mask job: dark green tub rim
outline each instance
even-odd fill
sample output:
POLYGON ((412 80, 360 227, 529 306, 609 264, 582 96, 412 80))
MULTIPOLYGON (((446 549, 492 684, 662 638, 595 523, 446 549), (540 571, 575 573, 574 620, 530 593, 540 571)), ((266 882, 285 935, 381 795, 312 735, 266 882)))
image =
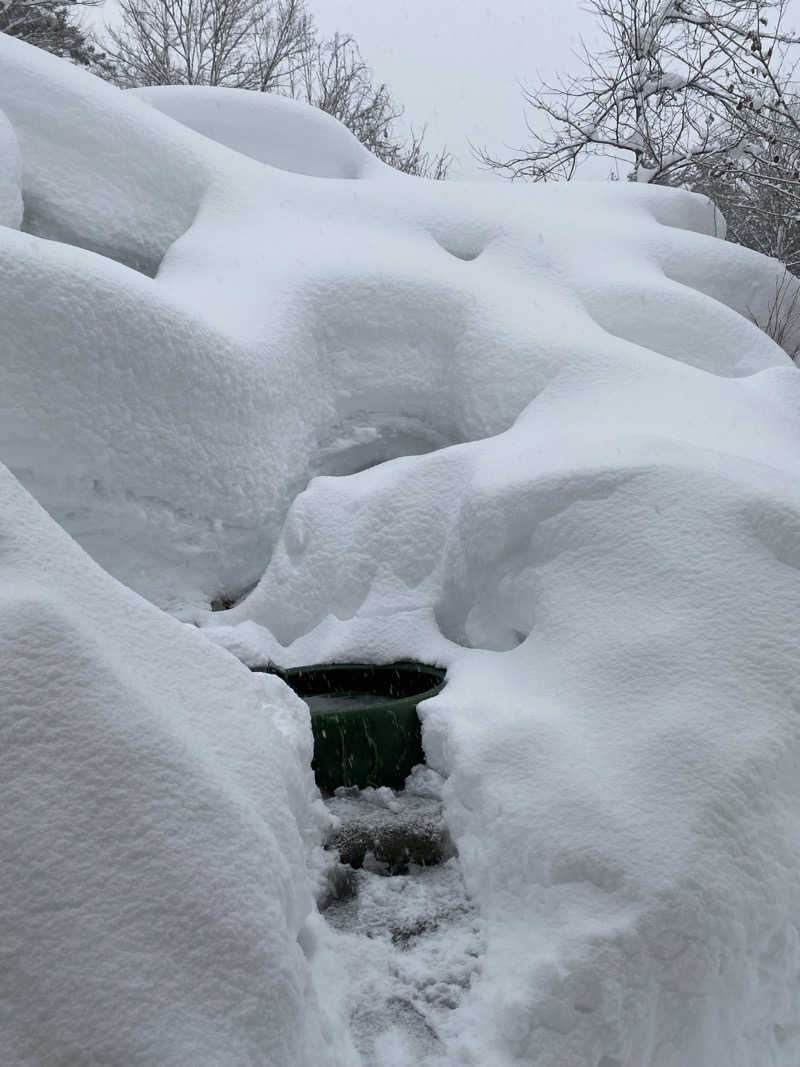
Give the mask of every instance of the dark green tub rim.
MULTIPOLYGON (((329 676, 344 672, 363 671, 382 673, 397 670, 406 673, 426 674, 437 680, 434 685, 417 693, 389 698, 378 703, 371 703, 339 709, 334 708, 312 712, 313 716, 331 714, 342 715, 361 714, 366 711, 397 710, 400 705, 416 705, 440 693, 446 684, 446 668, 417 661, 402 660, 389 663, 347 662, 316 663, 292 668, 281 668, 274 664, 249 668, 255 672, 275 674, 292 687, 290 679, 303 678, 316 672, 322 672, 329 676)), ((305 694, 298 694, 302 700, 304 695, 335 695, 337 690, 331 687, 310 690, 305 694)))

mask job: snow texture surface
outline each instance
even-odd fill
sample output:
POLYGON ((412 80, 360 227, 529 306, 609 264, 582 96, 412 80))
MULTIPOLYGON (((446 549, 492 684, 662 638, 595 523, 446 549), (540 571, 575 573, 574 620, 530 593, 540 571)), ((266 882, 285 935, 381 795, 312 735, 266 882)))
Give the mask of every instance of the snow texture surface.
POLYGON ((0 226, 18 227, 22 220, 21 173, 21 158, 15 133, 5 115, 0 110, 0 226))
POLYGON ((0 1063, 12 1064, 206 1065, 345 1063, 346 1039, 322 1024, 309 963, 301 946, 312 903, 303 836, 314 838, 307 709, 275 677, 255 676, 192 630, 163 614, 108 576, 55 524, 8 473, 0 467, 0 659, 3 675, 0 727, 0 850, 0 928, 3 932, 0 977, 0 1063))
MULTIPOLYGON (((800 1060, 800 684, 800 375, 762 330, 780 273, 776 263, 718 239, 724 224, 705 198, 641 185, 498 187, 391 178, 327 120, 286 102, 196 89, 125 94, 62 62, 0 35, 0 458, 68 533, 63 533, 8 479, 0 545, 10 685, 3 693, 4 821, 4 929, 10 930, 2 1062, 68 1063, 79 1048, 103 1062, 328 1064, 351 1054, 342 1025, 362 978, 351 967, 317 999, 318 974, 358 955, 352 930, 338 934, 313 913, 305 864, 319 839, 307 765, 311 739, 302 707, 276 682, 262 690, 227 656, 120 587, 69 542, 69 533, 105 570, 251 663, 416 657, 448 667, 448 686, 421 708, 427 761, 444 779, 445 814, 486 952, 456 1002, 436 1017, 436 1067, 795 1067, 800 1060), (226 615, 206 611, 213 597, 234 597, 257 587, 226 615)), ((420 1062, 400 1033, 391 1035, 391 1067, 420 1062)))
POLYGON ((352 179, 396 174, 366 150, 347 128, 326 113, 299 101, 274 95, 237 89, 196 86, 158 86, 130 90, 138 97, 158 110, 211 139, 261 162, 286 171, 323 178, 352 179))

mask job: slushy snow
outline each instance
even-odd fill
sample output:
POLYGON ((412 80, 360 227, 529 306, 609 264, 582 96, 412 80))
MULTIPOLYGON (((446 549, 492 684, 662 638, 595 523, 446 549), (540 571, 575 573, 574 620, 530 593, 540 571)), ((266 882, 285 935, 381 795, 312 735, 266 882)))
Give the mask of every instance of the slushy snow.
POLYGON ((324 817, 309 776, 310 732, 305 709, 277 679, 255 679, 215 642, 250 664, 418 658, 448 667, 446 689, 420 707, 427 764, 444 779, 445 815, 481 934, 481 954, 449 1010, 438 1013, 430 1052, 392 1030, 381 1067, 512 1067, 795 1067, 800 1060, 800 686, 800 376, 783 351, 761 330, 782 271, 777 263, 719 239, 725 224, 706 198, 629 183, 535 187, 427 182, 389 174, 328 119, 298 104, 228 91, 183 89, 123 93, 52 57, 0 35, 0 457, 61 530, 8 474, 3 483, 3 711, 4 911, 3 1062, 357 1064, 347 1027, 369 998, 353 928, 338 932, 314 911, 324 817), (228 613, 210 613, 209 602, 254 588, 228 613), (136 594, 200 627, 181 625, 136 594))

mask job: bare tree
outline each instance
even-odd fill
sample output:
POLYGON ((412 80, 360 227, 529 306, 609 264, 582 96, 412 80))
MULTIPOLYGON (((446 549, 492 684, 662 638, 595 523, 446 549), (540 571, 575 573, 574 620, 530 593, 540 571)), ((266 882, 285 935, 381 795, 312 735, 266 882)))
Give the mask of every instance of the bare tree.
POLYGON ((427 128, 424 125, 420 131, 411 130, 409 138, 402 142, 392 142, 388 148, 384 145, 383 154, 376 152, 383 161, 404 172, 437 180, 443 180, 447 178, 452 161, 452 155, 443 147, 436 155, 423 148, 427 128))
POLYGON ((350 129, 359 140, 381 160, 404 172, 440 179, 446 177, 451 158, 445 149, 433 158, 423 147, 425 128, 419 134, 412 130, 407 140, 396 136, 396 123, 403 117, 403 109, 394 102, 386 83, 375 84, 372 72, 362 58, 355 40, 348 35, 337 34, 328 41, 316 41, 306 54, 305 61, 291 85, 292 95, 308 102, 335 117, 350 129))
POLYGON ((254 84, 243 86, 261 91, 288 92, 294 80, 307 64, 307 57, 314 47, 316 38, 313 21, 304 6, 303 0, 281 0, 277 3, 262 5, 253 27, 252 48, 254 67, 257 77, 254 84))
MULTIPOLYGON (((731 160, 723 148, 715 161, 711 156, 700 166, 689 166, 671 178, 669 174, 662 181, 666 184, 676 184, 711 197, 726 219, 728 239, 780 260, 790 271, 800 274, 800 220, 794 194, 786 190, 793 188, 800 177, 800 136, 791 137, 791 129, 783 128, 771 133, 769 120, 763 126, 759 150, 743 153, 737 160, 731 160)), ((784 90, 784 98, 793 115, 800 113, 800 103, 787 84, 784 90)))
POLYGON ((284 0, 275 4, 267 0, 120 0, 121 24, 120 29, 108 28, 109 53, 116 67, 118 81, 124 85, 201 84, 267 90, 281 87, 297 70, 310 43, 311 23, 301 0, 284 0))
POLYGON ((800 129, 792 100, 786 97, 787 66, 796 38, 782 30, 787 0, 592 0, 590 7, 597 15, 604 46, 595 54, 583 46, 582 73, 525 92, 534 115, 528 123, 532 144, 503 161, 482 152, 484 163, 511 176, 542 180, 571 177, 581 157, 598 153, 628 161, 635 180, 679 182, 682 175, 701 168, 712 171, 724 166, 729 175, 770 187, 800 207, 799 176, 783 164, 794 151, 800 129))
POLYGON ((424 176, 444 178, 451 158, 445 150, 433 158, 423 147, 424 130, 405 139, 397 135, 397 124, 403 113, 384 84, 376 84, 352 37, 338 34, 327 41, 319 38, 303 0, 120 0, 121 27, 109 30, 109 53, 116 69, 115 81, 125 86, 176 84, 216 85, 274 92, 306 101, 339 119, 377 156, 398 169, 424 176))

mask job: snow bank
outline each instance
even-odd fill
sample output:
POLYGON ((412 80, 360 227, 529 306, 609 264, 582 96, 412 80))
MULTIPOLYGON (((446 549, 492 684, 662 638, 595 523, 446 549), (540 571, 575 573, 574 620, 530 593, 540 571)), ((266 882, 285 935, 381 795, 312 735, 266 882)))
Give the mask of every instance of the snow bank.
POLYGON ((18 227, 22 220, 21 171, 21 162, 19 148, 14 131, 5 115, 0 110, 0 226, 18 227))
POLYGON ((667 393, 667 376, 646 383, 608 382, 608 392, 543 394, 507 434, 340 479, 318 479, 296 500, 265 578, 229 621, 252 620, 215 635, 252 660, 269 657, 284 664, 359 657, 381 660, 410 656, 449 665, 444 693, 424 705, 424 741, 429 763, 449 776, 445 796, 467 883, 485 918, 489 947, 480 979, 445 1031, 452 1064, 535 1064, 539 1067, 794 1064, 800 1054, 796 973, 800 958, 795 926, 799 912, 797 615, 800 605, 799 375, 788 367, 733 381, 698 374, 685 392, 667 393))
POLYGON ((37 49, 4 35, 0 42, 0 101, 20 144, 23 161, 22 191, 25 205, 25 228, 37 235, 91 249, 153 275, 167 247, 190 225, 209 178, 209 167, 185 130, 150 113, 111 85, 90 76, 76 77, 74 68, 37 49))
MULTIPOLYGON (((568 369, 591 388, 613 366, 637 374, 669 357, 729 376, 787 363, 783 353, 742 315, 767 303, 775 288, 774 264, 709 238, 718 223, 708 202, 677 192, 607 187, 497 188, 422 181, 335 181, 274 170, 203 138, 141 101, 7 37, 0 40, 0 101, 22 147, 26 235, 0 230, 0 307, 8 330, 0 364, 0 453, 27 487, 106 569, 162 605, 205 604, 219 595, 235 595, 258 581, 292 500, 314 474, 346 474, 380 460, 485 437, 506 430, 530 401, 568 369), (617 249, 612 271, 605 248, 617 249)), ((230 111, 245 111, 236 93, 230 111)))
POLYGON ((3 965, 0 969, 0 1060, 5 1064, 66 1064, 91 1060, 108 1064, 303 1064, 339 1062, 336 1031, 323 1033, 303 949, 305 919, 311 908, 301 830, 310 835, 308 750, 292 738, 306 735, 305 707, 275 678, 255 677, 192 631, 153 608, 106 575, 63 533, 2 467, 0 474, 0 645, 4 679, 0 704, 0 848, 0 924, 3 930, 3 965))
POLYGON ((340 122, 318 109, 299 101, 275 95, 236 89, 199 86, 158 86, 130 90, 137 96, 156 109, 207 137, 256 160, 287 171, 324 178, 352 179, 378 175, 381 171, 394 172, 380 164, 340 122))
MULTIPOLYGON (((449 666, 448 687, 424 707, 426 756, 444 776, 448 819, 488 941, 480 978, 440 1032, 449 1065, 534 1063, 537 1067, 795 1067, 800 1057, 796 976, 800 961, 797 620, 800 609, 800 379, 784 354, 751 320, 764 320, 781 271, 774 262, 715 238, 723 225, 707 199, 641 186, 505 187, 412 181, 338 181, 264 166, 255 157, 287 127, 255 115, 273 104, 220 96, 232 135, 221 132, 212 94, 187 94, 186 119, 227 148, 61 62, 0 37, 0 102, 22 150, 25 231, 0 227, 0 456, 57 520, 115 577, 206 625, 206 634, 246 658, 292 663, 414 655, 449 666), (214 595, 239 593, 263 574, 255 591, 226 616, 200 611, 214 595)), ((240 670, 118 588, 57 535, 84 576, 56 598, 63 564, 38 534, 25 543, 29 502, 10 543, 12 590, 50 566, 43 623, 12 630, 38 680, 15 683, 19 702, 62 725, 61 688, 80 742, 49 747, 36 764, 41 795, 65 795, 71 822, 55 833, 31 790, 15 788, 13 830, 31 825, 30 848, 56 849, 97 901, 104 872, 82 863, 86 821, 107 852, 119 911, 103 913, 109 943, 102 966, 59 910, 40 958, 52 967, 53 1018, 69 976, 124 967, 118 915, 151 929, 150 913, 114 842, 144 841, 171 913, 157 932, 187 940, 201 891, 215 904, 208 939, 196 958, 181 941, 168 964, 149 941, 141 958, 156 960, 142 1015, 155 1024, 120 1026, 124 1061, 144 1032, 163 1063, 229 1042, 231 1061, 303 1062, 322 1026, 304 991, 309 974, 295 944, 308 906, 296 827, 312 824, 306 785, 240 670), (202 987, 195 1002, 220 1005, 182 1030, 166 1026, 158 986, 183 991, 210 965, 231 968, 230 1001, 202 987), (107 752, 133 821, 107 832, 85 796, 107 752), (191 783, 188 806, 171 785, 185 771, 191 783), (281 984, 253 986, 273 962, 281 984), (86 702, 74 696, 71 669, 89 689, 86 702), (241 913, 229 943, 216 934, 241 913), (68 650, 48 669, 51 645, 68 650)), ((77 1040, 103 1057, 115 1014, 90 1015, 77 1040)), ((334 134, 311 153, 317 173, 340 173, 346 137, 334 134)), ((37 599, 8 610, 14 619, 40 616, 37 599)), ((284 168, 302 158, 289 135, 284 168)), ((19 903, 22 924, 39 914, 19 903)))

